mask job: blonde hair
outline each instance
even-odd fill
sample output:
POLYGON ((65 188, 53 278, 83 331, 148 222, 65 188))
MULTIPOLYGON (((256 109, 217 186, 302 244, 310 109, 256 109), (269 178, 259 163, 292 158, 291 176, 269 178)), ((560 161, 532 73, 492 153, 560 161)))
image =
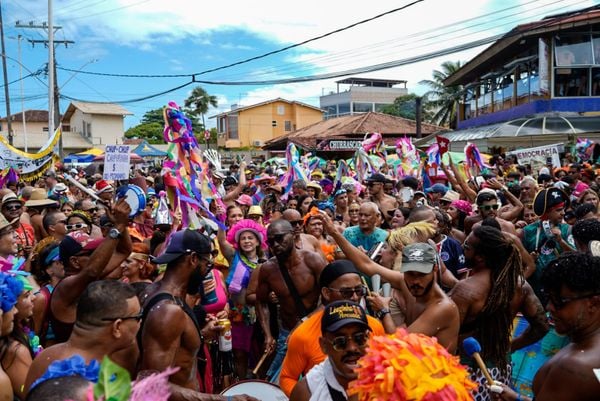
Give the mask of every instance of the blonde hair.
POLYGON ((404 246, 417 242, 426 242, 427 239, 432 237, 435 233, 435 229, 432 224, 424 221, 410 223, 405 226, 391 231, 387 241, 390 247, 395 251, 401 253, 404 246))

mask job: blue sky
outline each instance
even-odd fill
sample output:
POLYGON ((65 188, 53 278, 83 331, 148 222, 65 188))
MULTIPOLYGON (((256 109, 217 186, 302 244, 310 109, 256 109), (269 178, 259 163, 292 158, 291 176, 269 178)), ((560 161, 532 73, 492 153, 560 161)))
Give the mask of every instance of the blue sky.
MULTIPOLYGON (((75 74, 59 69, 57 75, 62 94, 86 101, 118 102, 152 95, 189 82, 191 77, 163 78, 125 78, 88 75, 82 72, 143 75, 191 74, 223 66, 301 42, 408 4, 410 0, 397 1, 381 0, 368 3, 368 7, 360 7, 358 3, 306 0, 297 3, 267 0, 246 1, 234 0, 218 2, 183 0, 54 0, 54 23, 63 27, 56 34, 56 40, 73 40, 76 44, 56 47, 58 67, 83 71, 75 74)), ((457 0, 425 0, 408 8, 299 47, 241 65, 197 76, 198 79, 228 83, 285 79, 344 71, 417 56, 506 32, 518 24, 540 19, 544 16, 597 4, 599 0, 457 0)), ((48 52, 42 45, 31 46, 27 39, 39 40, 47 37, 43 30, 15 28, 16 21, 26 24, 47 22, 47 0, 4 0, 2 4, 9 82, 20 79, 17 36, 21 35, 21 60, 23 76, 39 70, 47 60, 48 52)), ((210 94, 218 97, 219 107, 208 112, 210 116, 229 109, 233 103, 246 106, 279 97, 319 106, 319 95, 336 89, 336 79, 275 85, 235 85, 199 84, 210 94)), ((352 76, 408 80, 408 91, 421 94, 427 89, 417 83, 430 78, 433 70, 446 60, 469 60, 486 46, 413 64, 352 76)), ((41 74, 36 77, 29 77, 10 85, 11 113, 21 112, 21 98, 25 109, 47 109, 47 76, 41 74)), ((122 105, 135 115, 125 118, 126 128, 137 124, 146 111, 164 106, 171 99, 181 104, 196 84, 192 84, 171 93, 147 100, 122 105)), ((65 111, 70 100, 61 100, 61 112, 65 111)), ((0 115, 6 115, 5 107, 0 104, 0 115)), ((0 98, 4 104, 4 93, 0 90, 0 98)), ((209 128, 215 120, 206 120, 209 128)))

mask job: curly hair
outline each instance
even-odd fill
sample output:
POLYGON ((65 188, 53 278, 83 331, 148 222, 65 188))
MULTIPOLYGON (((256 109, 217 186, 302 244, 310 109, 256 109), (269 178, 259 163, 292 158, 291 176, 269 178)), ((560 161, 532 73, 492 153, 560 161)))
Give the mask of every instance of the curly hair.
POLYGON ((600 295, 600 269, 597 268, 600 266, 600 258, 592 255, 580 252, 565 252, 556 259, 550 262, 542 272, 541 281, 543 287, 546 291, 559 292, 563 284, 571 290, 580 294, 596 294, 600 295))
POLYGON ((486 359, 491 361, 501 369, 506 366, 506 358, 510 351, 510 338, 513 316, 510 305, 517 292, 524 281, 521 256, 517 247, 496 228, 482 225, 473 230, 473 235, 479 240, 474 247, 475 253, 483 257, 486 265, 491 271, 490 279, 491 289, 484 306, 478 318, 479 324, 476 330, 476 335, 482 345, 482 356, 486 359))
POLYGON ((578 243, 583 244, 589 244, 591 240, 596 240, 600 239, 600 221, 596 219, 586 219, 584 220, 579 220, 573 225, 572 232, 573 237, 578 243))

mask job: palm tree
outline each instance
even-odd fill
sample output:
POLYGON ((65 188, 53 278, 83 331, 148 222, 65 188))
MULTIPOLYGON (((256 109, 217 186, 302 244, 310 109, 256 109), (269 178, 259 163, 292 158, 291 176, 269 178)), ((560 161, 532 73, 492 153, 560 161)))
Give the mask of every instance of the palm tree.
POLYGON ((441 64, 441 71, 435 69, 432 74, 433 80, 421 80, 418 84, 427 85, 431 89, 423 95, 424 99, 434 111, 433 117, 431 119, 431 123, 441 126, 448 126, 451 128, 456 128, 457 118, 457 107, 463 93, 463 89, 462 85, 450 86, 446 86, 442 83, 446 78, 452 75, 462 67, 461 61, 453 62, 447 61, 441 64))
POLYGON ((209 95, 201 86, 196 86, 192 91, 184 103, 184 106, 189 109, 192 114, 196 116, 200 115, 202 118, 203 129, 205 130, 206 128, 204 116, 208 111, 210 106, 215 108, 218 106, 218 102, 217 97, 213 95, 209 95))

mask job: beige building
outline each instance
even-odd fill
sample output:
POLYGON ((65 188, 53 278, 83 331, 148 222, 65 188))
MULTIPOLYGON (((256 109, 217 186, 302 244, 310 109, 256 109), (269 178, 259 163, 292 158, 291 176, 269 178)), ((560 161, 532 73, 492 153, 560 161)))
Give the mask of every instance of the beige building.
POLYGON ((323 111, 317 107, 299 102, 278 98, 276 99, 245 107, 234 108, 230 111, 209 117, 217 119, 218 146, 228 148, 253 147, 262 147, 265 142, 317 122, 322 121, 323 117, 323 111))
POLYGON ((90 144, 90 146, 103 147, 108 144, 122 144, 124 135, 124 117, 133 114, 121 106, 116 104, 73 102, 68 107, 61 120, 64 132, 75 134, 87 140, 90 144))
MULTIPOLYGON (((11 128, 13 135, 13 146, 19 149, 30 153, 34 153, 44 146, 47 142, 49 138, 48 129, 48 110, 26 110, 12 115, 11 116, 11 128), (25 117, 25 124, 23 124, 23 113, 25 117)), ((63 140, 65 152, 76 151, 87 149, 92 146, 86 139, 76 134, 68 132, 63 132, 63 140)), ((8 129, 6 117, 0 119, 0 132, 2 136, 8 140, 8 129)))

